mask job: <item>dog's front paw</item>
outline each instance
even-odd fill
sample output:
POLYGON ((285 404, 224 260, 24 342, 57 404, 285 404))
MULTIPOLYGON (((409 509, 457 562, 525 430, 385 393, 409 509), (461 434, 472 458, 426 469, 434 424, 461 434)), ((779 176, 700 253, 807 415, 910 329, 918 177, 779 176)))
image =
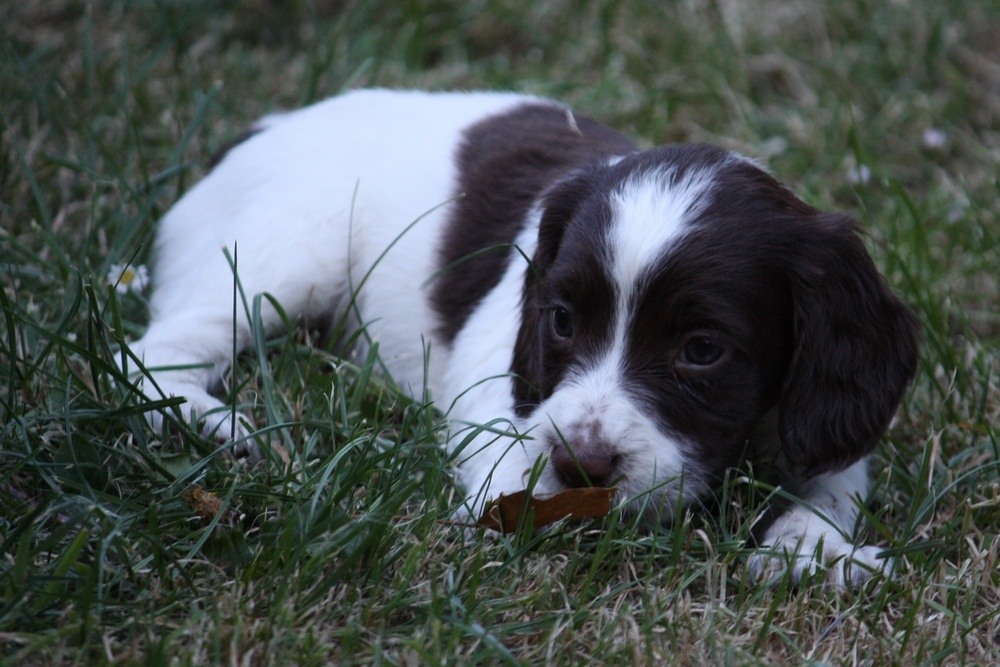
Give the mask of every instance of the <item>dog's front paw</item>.
POLYGON ((204 413, 192 410, 192 418, 199 425, 202 436, 213 441, 220 446, 231 446, 230 452, 235 459, 252 464, 256 464, 263 460, 263 454, 261 446, 252 433, 250 420, 241 413, 228 409, 217 409, 204 413))
POLYGON ((848 544, 849 549, 843 549, 840 555, 836 557, 827 578, 837 587, 857 589, 862 586, 875 576, 891 576, 893 572, 894 562, 892 558, 880 555, 882 551, 879 547, 865 546, 858 547, 848 544))
POLYGON ((843 541, 831 549, 824 544, 803 545, 798 550, 793 546, 789 548, 768 545, 759 549, 750 558, 747 566, 751 579, 774 586, 787 574, 795 583, 815 577, 821 572, 825 572, 825 582, 837 588, 860 588, 875 575, 891 573, 893 560, 880 556, 880 548, 869 546, 858 546, 843 541))
POLYGON ((250 420, 241 413, 234 411, 196 385, 175 386, 171 385, 160 385, 160 393, 167 397, 183 397, 186 401, 175 408, 180 412, 153 410, 146 413, 147 420, 154 431, 162 431, 165 423, 170 420, 178 420, 188 424, 195 425, 203 437, 219 446, 228 446, 230 452, 235 459, 251 463, 257 463, 263 459, 261 447, 252 434, 250 420))
POLYGON ((860 588, 874 576, 890 574, 893 566, 893 559, 880 556, 880 548, 869 546, 858 546, 844 539, 838 530, 804 508, 796 507, 778 521, 766 534, 763 545, 748 560, 748 571, 753 580, 775 585, 785 576, 790 576, 795 583, 818 576, 823 573, 825 583, 838 588, 860 588))

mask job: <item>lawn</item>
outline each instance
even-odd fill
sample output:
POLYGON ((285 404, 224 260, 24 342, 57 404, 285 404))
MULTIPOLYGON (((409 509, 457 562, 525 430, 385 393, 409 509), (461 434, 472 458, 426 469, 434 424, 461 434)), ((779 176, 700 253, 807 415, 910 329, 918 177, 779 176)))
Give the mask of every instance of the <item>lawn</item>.
POLYGON ((278 2, 266 0, 22 0, 0 3, 0 659, 10 664, 758 664, 998 664, 1000 657, 1000 9, 997 0, 762 0, 758 2, 634 0, 343 0, 278 2), (654 533, 614 518, 504 536, 463 531, 448 521, 458 501, 435 407, 399 395, 373 358, 349 361, 293 327, 240 358, 224 390, 228 399, 248 406, 270 447, 260 466, 238 465, 188 427, 152 431, 143 413, 160 406, 120 380, 119 349, 144 331, 148 286, 113 284, 123 264, 148 266, 157 218, 203 174, 211 155, 263 113, 298 106, 348 88, 373 85, 438 89, 512 89, 556 97, 648 144, 707 140, 752 156, 818 207, 848 211, 861 220, 875 261, 921 321, 923 336, 919 373, 876 456, 865 538, 895 556, 896 574, 841 592, 814 581, 757 586, 746 573, 748 525, 757 494, 736 474, 708 508, 694 507, 654 533))

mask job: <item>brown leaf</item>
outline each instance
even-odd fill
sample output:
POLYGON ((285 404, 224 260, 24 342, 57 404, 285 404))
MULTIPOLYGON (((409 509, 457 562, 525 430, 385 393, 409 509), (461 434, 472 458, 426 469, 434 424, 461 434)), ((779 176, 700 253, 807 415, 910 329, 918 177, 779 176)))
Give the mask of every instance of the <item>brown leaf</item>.
POLYGON ((185 499, 199 517, 206 521, 211 521, 218 515, 222 507, 222 501, 217 495, 209 491, 204 490, 200 485, 194 485, 191 490, 185 494, 185 499))
POLYGON ((533 528, 539 528, 566 518, 577 520, 586 518, 601 517, 609 514, 616 488, 607 488, 588 487, 568 489, 548 497, 530 497, 525 490, 500 496, 489 504, 484 510, 476 525, 502 532, 510 532, 515 530, 522 512, 531 515, 533 528))

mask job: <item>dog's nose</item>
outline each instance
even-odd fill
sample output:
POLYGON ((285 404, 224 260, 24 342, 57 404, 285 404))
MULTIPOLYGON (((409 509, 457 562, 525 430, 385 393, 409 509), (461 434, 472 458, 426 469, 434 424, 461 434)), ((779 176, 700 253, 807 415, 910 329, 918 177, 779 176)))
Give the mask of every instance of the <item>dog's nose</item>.
POLYGON ((550 457, 550 462, 561 481, 568 486, 574 488, 591 486, 596 487, 605 487, 608 483, 613 481, 617 464, 620 458, 610 447, 582 447, 571 450, 566 445, 558 444, 552 450, 550 457))

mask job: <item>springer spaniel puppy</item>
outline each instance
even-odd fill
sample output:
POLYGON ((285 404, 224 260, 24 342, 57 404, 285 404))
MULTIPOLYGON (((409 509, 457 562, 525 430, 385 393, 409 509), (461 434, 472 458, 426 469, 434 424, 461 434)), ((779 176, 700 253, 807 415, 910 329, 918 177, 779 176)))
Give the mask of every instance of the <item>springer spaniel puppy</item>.
MULTIPOLYGON (((916 367, 915 318, 885 286, 849 217, 816 211, 748 159, 709 145, 673 145, 641 151, 624 136, 553 101, 515 94, 366 91, 347 93, 294 112, 264 118, 163 217, 157 238, 150 329, 132 348, 144 365, 146 394, 183 397, 179 418, 200 420, 207 436, 248 441, 249 428, 208 391, 252 336, 246 311, 233 307, 234 270, 223 249, 238 249, 237 275, 247 296, 268 293, 293 317, 313 323, 343 317, 365 330, 358 347, 374 344, 397 385, 420 397, 427 387, 452 426, 449 441, 467 497, 467 512, 479 512, 487 500, 533 485, 536 496, 589 484, 616 486, 627 511, 665 522, 685 503, 709 493, 726 470, 750 461, 799 498, 765 530, 750 572, 762 577, 790 564, 794 577, 836 561, 829 575, 840 585, 863 581, 882 564, 874 547, 855 547, 850 538, 868 486, 865 460, 887 426, 916 367)), ((262 317, 266 327, 278 327, 280 316, 265 298, 262 317)))

